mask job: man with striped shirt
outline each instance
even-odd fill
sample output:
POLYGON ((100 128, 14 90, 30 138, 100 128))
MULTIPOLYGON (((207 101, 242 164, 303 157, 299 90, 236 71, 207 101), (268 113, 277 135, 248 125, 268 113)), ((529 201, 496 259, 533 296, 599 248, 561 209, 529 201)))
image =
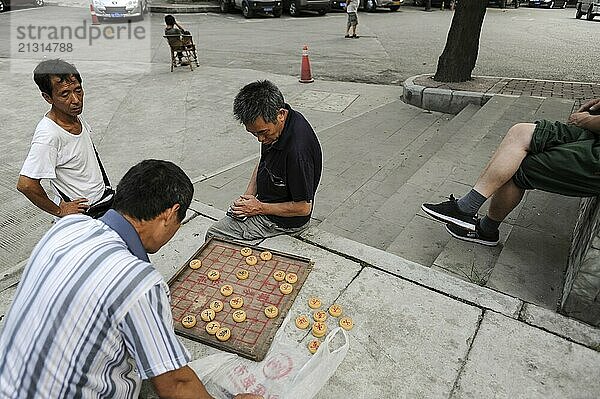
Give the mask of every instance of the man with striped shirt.
MULTIPOLYGON (((193 196, 193 185, 182 170, 169 161, 146 160, 130 169, 118 185, 112 209, 98 220, 82 215, 65 216, 53 226, 33 250, 0 335, 0 398, 137 398, 142 379, 150 379, 159 395, 166 398, 210 398, 202 383, 188 365, 191 356, 174 334, 167 286, 162 276, 149 261, 147 253, 155 253, 170 240, 179 228, 193 196)), ((255 395, 238 395, 238 398, 261 398, 255 395)))

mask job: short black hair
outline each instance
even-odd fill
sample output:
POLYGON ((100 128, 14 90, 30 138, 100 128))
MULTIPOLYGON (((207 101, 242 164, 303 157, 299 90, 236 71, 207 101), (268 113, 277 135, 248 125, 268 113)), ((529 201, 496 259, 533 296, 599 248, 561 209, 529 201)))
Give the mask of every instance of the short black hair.
POLYGON ((276 85, 267 80, 259 80, 246 85, 239 92, 234 99, 233 112, 237 120, 246 125, 255 122, 258 117, 262 117, 266 123, 276 123, 279 110, 285 107, 285 103, 283 95, 276 85))
POLYGON ((175 17, 174 19, 173 15, 167 15, 164 17, 165 23, 166 25, 170 25, 171 26, 175 24, 175 17))
POLYGON ((60 59, 51 59, 40 62, 33 71, 33 78, 42 93, 52 96, 52 85, 51 76, 57 76, 61 82, 68 80, 72 77, 75 77, 80 84, 82 81, 81 77, 75 66, 67 62, 60 59))
POLYGON ((129 169, 117 186, 112 208, 120 213, 141 221, 148 221, 154 219, 167 209, 179 203, 178 217, 180 222, 184 219, 192 199, 194 190, 193 185, 189 178, 180 167, 169 161, 150 159, 141 162, 129 169))

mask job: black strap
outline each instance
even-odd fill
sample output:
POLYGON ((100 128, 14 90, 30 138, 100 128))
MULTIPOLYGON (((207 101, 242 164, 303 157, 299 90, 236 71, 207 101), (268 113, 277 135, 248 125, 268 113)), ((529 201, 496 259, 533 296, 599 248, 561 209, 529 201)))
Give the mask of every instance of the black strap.
MULTIPOLYGON (((105 186, 105 191, 101 199, 105 198, 107 191, 108 190, 112 191, 111 185, 100 158, 95 146, 92 141, 92 146, 94 150, 101 172, 105 186)), ((71 202, 71 200, 68 196, 58 189, 58 187, 54 184, 52 184, 56 190, 65 202, 71 202)))
POLYGON ((102 163, 100 159, 99 155, 94 144, 92 143, 93 148, 99 165, 103 177, 104 183, 106 188, 111 188, 111 185, 109 180, 102 163))

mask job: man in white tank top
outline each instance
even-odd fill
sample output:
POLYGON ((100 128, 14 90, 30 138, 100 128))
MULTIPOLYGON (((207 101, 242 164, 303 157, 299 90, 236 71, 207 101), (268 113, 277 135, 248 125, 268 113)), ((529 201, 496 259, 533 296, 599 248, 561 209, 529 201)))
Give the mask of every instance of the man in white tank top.
POLYGON ((37 125, 28 155, 21 169, 17 187, 30 201, 41 209, 57 217, 78 213, 87 213, 91 216, 98 217, 106 211, 112 201, 112 189, 91 139, 91 127, 79 116, 82 112, 84 94, 79 73, 74 66, 64 61, 52 59, 41 62, 34 71, 34 80, 40 89, 42 96, 52 107, 37 125), (48 179, 55 193, 52 200, 41 185, 41 179, 48 179))

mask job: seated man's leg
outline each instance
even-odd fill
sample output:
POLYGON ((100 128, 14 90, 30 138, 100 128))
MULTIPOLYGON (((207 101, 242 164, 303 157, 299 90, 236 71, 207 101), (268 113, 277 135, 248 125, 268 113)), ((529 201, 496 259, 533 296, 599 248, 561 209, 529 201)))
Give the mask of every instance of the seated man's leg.
POLYGON ((491 196, 501 187, 511 179, 530 150, 530 146, 536 125, 531 123, 519 123, 510 128, 506 135, 478 179, 473 188, 482 195, 487 198, 491 196))
POLYGON ((490 206, 486 217, 500 224, 521 201, 526 190, 518 187, 512 179, 511 179, 496 191, 496 193, 492 196, 490 206))
POLYGON ((207 230, 206 239, 213 237, 220 237, 257 243, 261 240, 266 238, 273 237, 278 235, 287 234, 293 235, 298 234, 308 227, 308 223, 298 228, 283 228, 279 227, 273 222, 263 215, 259 215, 250 217, 243 221, 227 216, 226 216, 215 223, 207 230))
POLYGON ((541 121, 538 125, 532 138, 529 153, 523 160, 512 178, 493 194, 488 214, 477 224, 475 232, 468 232, 454 226, 447 226, 447 230, 457 238, 489 245, 495 245, 493 242, 498 240, 498 226, 520 201, 526 189, 535 189, 570 196, 595 196, 600 194, 600 145, 593 133, 571 125, 541 121))
POLYGON ((536 125, 529 123, 520 123, 511 127, 491 159, 484 169, 472 190, 457 201, 453 197, 448 201, 438 204, 422 204, 423 211, 439 220, 457 225, 473 231, 476 229, 476 216, 479 209, 487 199, 508 182, 518 169, 520 164, 528 153, 529 148, 536 125))

